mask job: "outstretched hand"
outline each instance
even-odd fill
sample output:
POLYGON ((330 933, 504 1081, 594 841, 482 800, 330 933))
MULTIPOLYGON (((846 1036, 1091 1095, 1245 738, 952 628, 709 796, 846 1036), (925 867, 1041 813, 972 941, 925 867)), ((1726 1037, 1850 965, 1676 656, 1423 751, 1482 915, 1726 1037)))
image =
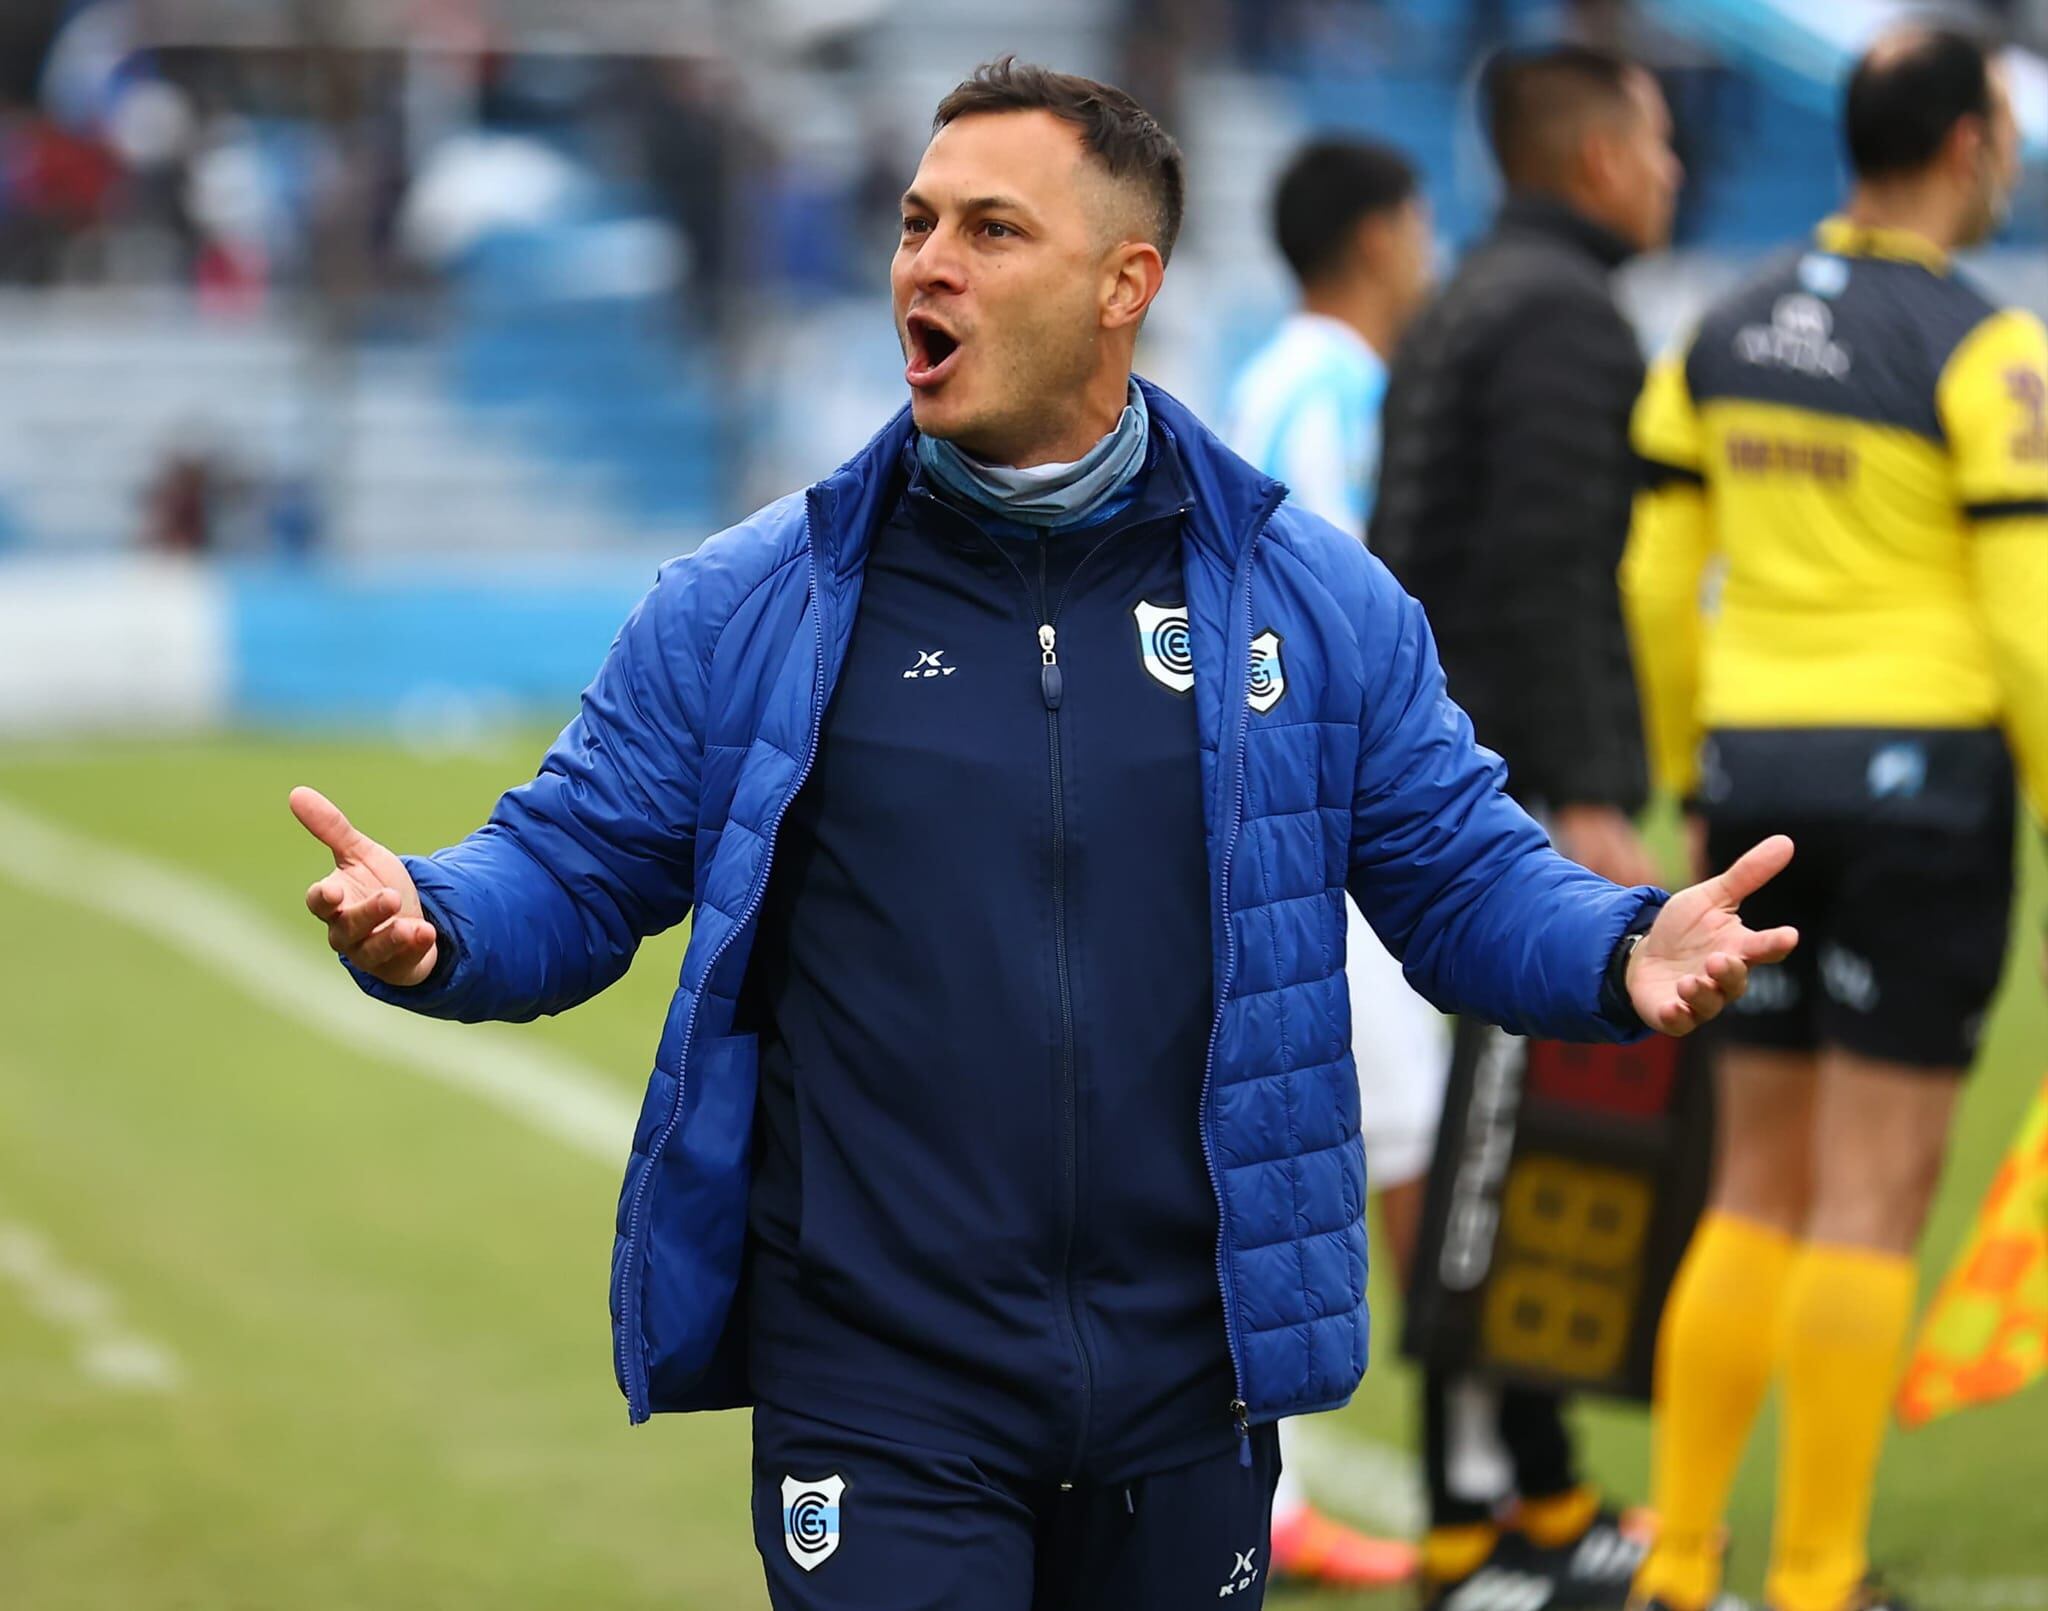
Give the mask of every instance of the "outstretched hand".
POLYGON ((385 847, 356 830, 341 811, 319 791, 302 786, 293 790, 288 800, 295 817, 332 852, 336 870, 310 887, 305 898, 309 911, 327 925, 329 945, 363 971, 389 985, 403 987, 419 983, 431 973, 438 956, 438 937, 432 923, 425 919, 417 890, 403 862, 385 847))
POLYGON ((1677 893, 1664 907, 1628 961, 1627 989, 1638 1016, 1651 1028, 1673 1036, 1686 1035, 1745 994, 1752 966, 1777 962, 1789 955, 1798 943, 1798 931, 1786 926, 1758 933, 1745 926, 1738 915, 1740 904, 1788 866, 1794 850, 1792 839, 1779 834, 1758 843, 1724 872, 1677 893))

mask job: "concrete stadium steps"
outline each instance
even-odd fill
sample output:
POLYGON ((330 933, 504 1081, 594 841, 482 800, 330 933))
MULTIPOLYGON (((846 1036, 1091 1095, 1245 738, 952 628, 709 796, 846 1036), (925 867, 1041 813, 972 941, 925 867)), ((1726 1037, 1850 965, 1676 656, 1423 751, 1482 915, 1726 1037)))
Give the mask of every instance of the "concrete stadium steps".
MULTIPOLYGON (((334 493, 327 541, 335 551, 372 556, 458 552, 605 552, 657 541, 665 522, 634 519, 607 464, 589 454, 535 454, 531 441, 536 410, 518 405, 480 417, 451 392, 444 348, 362 349, 319 363, 301 332, 282 316, 240 322, 203 320, 178 297, 75 295, 0 297, 0 350, 7 354, 0 394, 0 498, 15 545, 32 550, 105 551, 140 541, 149 486, 174 447, 198 445, 258 481, 313 468, 334 493)), ((658 434, 667 421, 614 395, 613 418, 619 430, 658 434)))
POLYGON ((138 536, 148 480, 173 442, 200 435, 230 443, 265 439, 297 354, 276 327, 197 327, 188 309, 169 299, 14 293, 0 299, 0 351, 6 352, 5 384, 0 386, 0 492, 14 508, 26 545, 97 549, 125 546, 138 536))
POLYGON ((600 477, 616 514, 639 526, 708 532, 731 507, 732 441, 740 402, 721 382, 712 350, 684 341, 672 325, 667 304, 650 301, 500 301, 482 297, 461 311, 446 357, 444 383, 472 418, 489 422, 497 440, 516 442, 540 464, 578 468, 600 477))

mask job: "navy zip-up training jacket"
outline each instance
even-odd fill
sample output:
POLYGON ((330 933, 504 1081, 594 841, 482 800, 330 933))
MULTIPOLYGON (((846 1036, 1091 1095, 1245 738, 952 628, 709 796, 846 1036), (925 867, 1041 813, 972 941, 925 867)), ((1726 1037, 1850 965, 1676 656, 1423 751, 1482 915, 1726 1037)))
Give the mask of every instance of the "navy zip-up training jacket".
POLYGON ((783 820, 738 1022, 759 1036, 760 1094, 750 1230, 750 1375, 757 1395, 794 1412, 968 1454, 1038 1480, 1120 1481, 1230 1446, 1234 1390, 1213 1263, 1218 1211, 1202 1158, 1198 1108, 1211 1002, 1200 753, 1190 690, 1167 662, 1147 655, 1143 622, 1185 611, 1180 553, 1184 492, 1172 457, 1155 455, 1113 516, 1042 536, 948 504, 915 478, 877 533, 866 564, 861 606, 810 777, 783 820), (1049 668, 1039 628, 1054 629, 1049 668))
MULTIPOLYGON (((1171 398, 1146 385, 1154 431, 1188 490, 1179 549, 1187 617, 1184 642, 1160 647, 1174 676, 1189 679, 1199 753, 1211 1010, 1196 1109, 1204 1168, 1217 1205, 1215 1281, 1240 1418, 1256 1421, 1336 1407, 1354 1392, 1367 1357, 1365 1185, 1343 954, 1347 887, 1420 991, 1439 1005, 1552 1039, 1611 1039, 1640 1031, 1607 1000, 1605 971, 1620 937, 1657 891, 1620 889, 1566 861, 1502 790, 1504 770, 1447 695, 1423 613, 1355 539, 1294 506, 1171 398)), ((407 862, 442 948, 434 975, 408 990, 357 978, 374 995, 438 1017, 522 1019, 575 1006, 623 974, 641 938, 693 917, 680 979, 658 1046, 620 1200, 611 1289, 616 1372, 632 1416, 748 1402, 745 1326, 735 1324, 754 1150, 758 1042, 735 1019, 786 813, 813 769, 860 609, 865 560, 897 500, 898 468, 912 432, 906 409, 840 470, 663 567, 534 780, 502 797, 489 823, 456 847, 407 862)), ((932 1160, 875 1159, 877 1194, 932 1160)))

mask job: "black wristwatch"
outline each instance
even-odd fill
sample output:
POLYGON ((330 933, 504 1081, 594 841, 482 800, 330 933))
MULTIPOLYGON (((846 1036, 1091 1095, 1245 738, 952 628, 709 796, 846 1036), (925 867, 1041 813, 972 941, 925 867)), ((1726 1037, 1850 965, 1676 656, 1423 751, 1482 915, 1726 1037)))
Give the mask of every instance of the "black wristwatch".
POLYGON ((1635 1009, 1627 988, 1628 968, 1633 955, 1652 926, 1665 903, 1663 899, 1647 900, 1622 933, 1610 955, 1603 977, 1601 993, 1603 1014, 1618 1025, 1648 1028, 1635 1009))

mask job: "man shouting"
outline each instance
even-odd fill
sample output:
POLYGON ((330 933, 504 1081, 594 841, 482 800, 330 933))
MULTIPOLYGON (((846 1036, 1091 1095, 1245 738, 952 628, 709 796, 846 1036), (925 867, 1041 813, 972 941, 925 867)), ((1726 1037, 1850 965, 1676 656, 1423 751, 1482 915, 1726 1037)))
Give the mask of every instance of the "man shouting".
POLYGON ((1346 890, 1430 999, 1535 1034, 1584 1040, 1693 1029, 1795 940, 1744 928, 1736 905, 1790 858, 1781 839, 1678 898, 1616 887, 1552 853, 1447 695, 1424 616, 1353 537, 1299 508, 1130 367, 1181 221, 1182 155, 1155 120, 1113 87, 1003 60, 949 94, 903 207, 891 280, 911 402, 847 465, 663 568, 534 780, 508 793, 479 832, 436 856, 399 860, 309 789, 292 806, 337 862, 307 902, 369 993, 435 1017, 523 1019, 579 1004, 623 974, 640 939, 694 917, 623 1186, 613 1260, 614 1366, 633 1415, 753 1403, 755 1533, 779 1611, 1128 1611, 1263 1598, 1276 1418, 1344 1404, 1367 1362, 1365 1186, 1344 966, 1346 890))

